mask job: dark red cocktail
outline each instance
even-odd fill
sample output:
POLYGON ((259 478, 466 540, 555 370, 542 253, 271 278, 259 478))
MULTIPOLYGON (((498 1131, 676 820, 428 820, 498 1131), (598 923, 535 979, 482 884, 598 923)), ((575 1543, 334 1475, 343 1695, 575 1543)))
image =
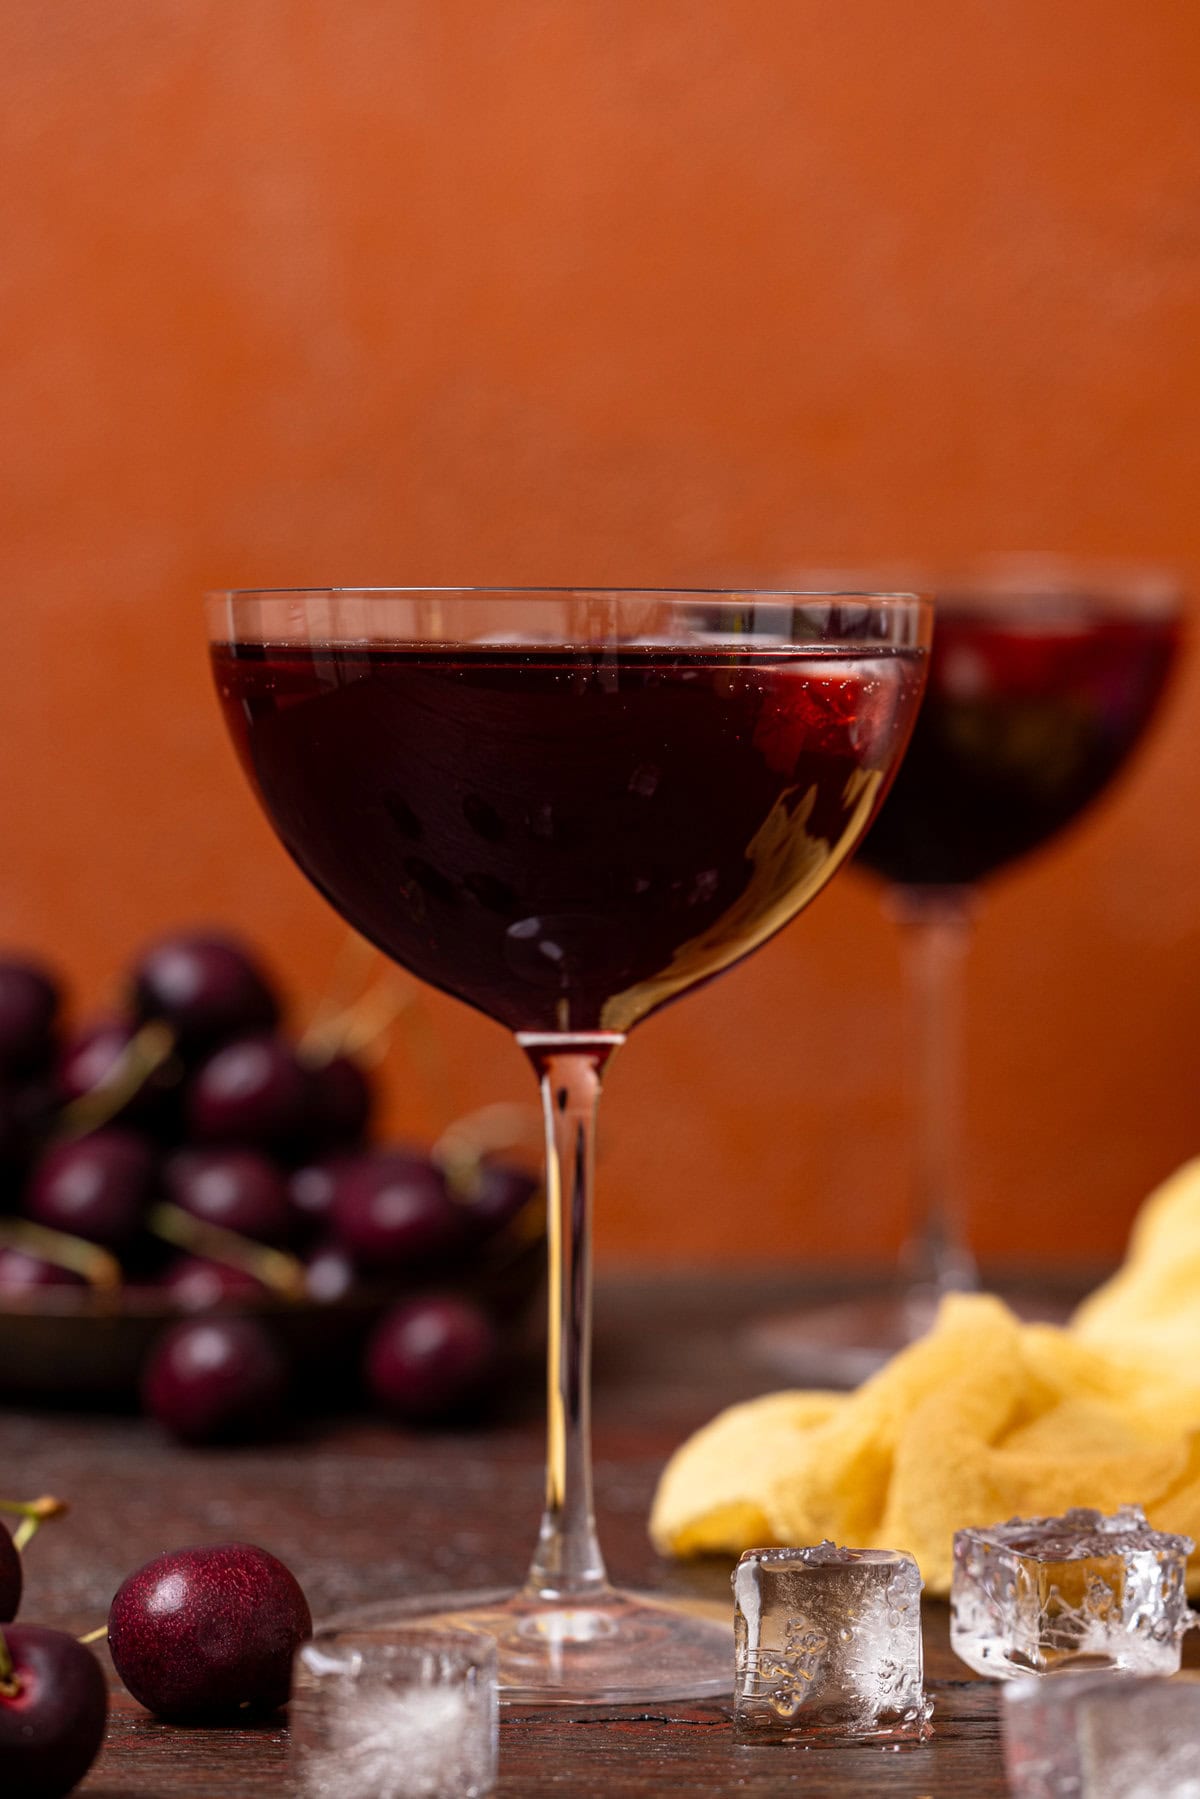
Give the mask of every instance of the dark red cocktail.
POLYGON ((519 1031, 624 1031, 656 1007, 744 955, 815 894, 857 840, 912 722, 922 675, 920 650, 860 654, 821 646, 735 652, 633 646, 610 651, 293 647, 220 643, 212 651, 216 679, 233 739, 281 838, 304 871, 352 924, 410 971, 519 1031))
POLYGON ((858 861, 896 885, 919 887, 973 884, 1053 837, 1106 787, 1150 722, 1170 673, 1180 635, 1177 617, 1151 612, 1122 615, 1103 600, 1081 596, 1065 615, 1053 605, 1043 615, 1021 606, 1011 617, 995 601, 988 607, 949 595, 937 605, 934 647, 923 708, 902 768, 882 812, 858 852, 858 861))

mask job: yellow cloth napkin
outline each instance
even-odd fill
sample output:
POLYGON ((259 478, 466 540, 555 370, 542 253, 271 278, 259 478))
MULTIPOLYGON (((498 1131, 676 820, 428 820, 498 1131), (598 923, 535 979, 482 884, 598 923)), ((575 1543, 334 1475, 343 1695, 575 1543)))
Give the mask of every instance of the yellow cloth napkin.
MULTIPOLYGON (((997 1298, 982 1294, 945 1299, 932 1329, 852 1394, 800 1391, 773 1394, 724 1411, 677 1450, 663 1473, 651 1512, 650 1534, 661 1553, 681 1557, 777 1544, 809 1544, 827 1537, 844 1544, 905 1549, 915 1555, 930 1593, 949 1592, 953 1531, 1018 1516, 1053 1515, 1075 1504, 1111 1511, 1123 1503, 1141 1504, 1156 1527, 1200 1539, 1200 1161, 1186 1165, 1144 1203, 1122 1269, 1084 1303, 1066 1328, 1022 1324, 997 1298)), ((1189 1589, 1200 1592, 1200 1548, 1189 1563, 1189 1589)))

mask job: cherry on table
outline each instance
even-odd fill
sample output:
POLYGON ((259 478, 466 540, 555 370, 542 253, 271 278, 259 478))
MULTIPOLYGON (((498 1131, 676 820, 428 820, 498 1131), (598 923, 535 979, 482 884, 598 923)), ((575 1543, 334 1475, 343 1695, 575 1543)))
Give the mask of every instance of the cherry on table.
POLYGON ((101 1666, 93 1653, 67 1633, 28 1625, 11 1625, 0 1632, 12 1667, 0 1682, 0 1768, 3 1774, 3 1792, 15 1799, 60 1799, 81 1781, 95 1759, 104 1736, 108 1705, 107 1686, 101 1666))
POLYGON ((173 1027, 181 1047, 187 1051, 209 1048, 232 1037, 271 1028, 279 1018, 279 1003, 269 981, 250 952, 232 937, 214 933, 184 933, 162 939, 147 950, 132 970, 133 1004, 139 1020, 161 1018, 173 1027))
POLYGON ((377 1326, 368 1343, 364 1367, 367 1383, 376 1400, 393 1415, 405 1421, 424 1422, 445 1418, 470 1408, 486 1395, 498 1372, 499 1342, 494 1326, 480 1307, 461 1297, 448 1295, 417 1297, 393 1308, 377 1326))
POLYGON ((171 1326, 152 1348, 141 1382, 142 1398, 148 1412, 181 1441, 197 1444, 269 1436, 275 1432, 288 1389, 288 1371, 283 1357, 268 1329, 252 1318, 212 1316, 171 1326))
POLYGON ((178 1205, 200 1220, 270 1245, 283 1245, 290 1235, 292 1220, 284 1177, 270 1160, 254 1150, 232 1148, 180 1151, 168 1161, 163 1174, 168 1195, 178 1205))
POLYGON ((127 1578, 112 1601, 107 1636, 115 1668, 134 1698, 161 1717, 179 1723, 215 1722, 278 1709, 288 1698, 293 1654, 313 1630, 309 1608, 298 1582, 282 1562, 257 1546, 235 1543, 182 1549, 161 1555, 127 1578))
POLYGON ((215 1052, 198 1071, 187 1093, 187 1118, 190 1134, 199 1142, 279 1149, 304 1141, 310 1108, 310 1078, 290 1046, 274 1035, 265 1034, 238 1039, 215 1052))
POLYGON ((23 1209, 35 1222, 120 1252, 137 1236, 154 1191, 156 1172, 155 1154, 141 1137, 115 1126, 50 1147, 35 1166, 26 1189, 23 1209))
POLYGON ((468 1235, 461 1207, 450 1198, 442 1172, 425 1158, 405 1151, 389 1151, 361 1157, 338 1173, 330 1219, 335 1235, 349 1249, 364 1272, 417 1275, 445 1265, 461 1249, 468 1235))
POLYGON ((32 961, 0 959, 0 1073, 26 1072, 44 1065, 52 1048, 54 1029, 60 1003, 59 985, 49 970, 32 961))

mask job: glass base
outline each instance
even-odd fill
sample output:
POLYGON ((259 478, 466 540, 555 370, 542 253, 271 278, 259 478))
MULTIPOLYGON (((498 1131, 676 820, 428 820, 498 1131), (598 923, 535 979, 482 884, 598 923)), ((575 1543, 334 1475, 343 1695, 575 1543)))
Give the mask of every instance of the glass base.
POLYGON ((523 1591, 496 1590, 417 1597, 356 1608, 329 1621, 332 1627, 381 1629, 409 1627, 470 1629, 494 1637, 498 1649, 501 1704, 536 1706, 626 1705, 727 1695, 732 1692, 734 1645, 731 1609, 703 1600, 608 1590, 588 1599, 551 1601, 523 1591))
POLYGON ((908 1309, 897 1296, 882 1295, 838 1302, 807 1311, 766 1318, 747 1331, 746 1345, 755 1358, 779 1373, 806 1386, 849 1388, 856 1386, 880 1368, 898 1350, 914 1340, 913 1320, 908 1309))
MULTIPOLYGON (((932 1326, 940 1296, 925 1288, 911 1291, 869 1295, 763 1320, 746 1332, 746 1347, 759 1361, 784 1376, 805 1386, 847 1389, 855 1387, 880 1369, 895 1354, 912 1343, 932 1326)), ((1058 1294, 1001 1294, 1022 1320, 1064 1324, 1071 1309, 1058 1294)))

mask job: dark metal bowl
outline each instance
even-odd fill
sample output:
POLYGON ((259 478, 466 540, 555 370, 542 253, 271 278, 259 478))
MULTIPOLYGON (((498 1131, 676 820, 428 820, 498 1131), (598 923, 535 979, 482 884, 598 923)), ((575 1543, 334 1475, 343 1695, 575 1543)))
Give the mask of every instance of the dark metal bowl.
MULTIPOLYGON (((153 1288, 129 1286, 114 1294, 73 1287, 45 1288, 0 1300, 0 1398, 36 1403, 127 1404, 135 1397, 142 1367, 158 1335, 187 1317, 237 1314, 258 1318, 269 1326, 310 1392, 318 1393, 323 1373, 336 1374, 359 1351, 364 1335, 389 1306, 417 1289, 397 1285, 361 1287, 335 1302, 289 1301, 264 1294, 260 1300, 230 1302, 205 1313, 185 1312, 153 1288)), ((442 1285, 475 1298, 489 1308, 507 1337, 515 1337, 542 1282, 545 1242, 536 1238, 475 1264, 442 1285)))

